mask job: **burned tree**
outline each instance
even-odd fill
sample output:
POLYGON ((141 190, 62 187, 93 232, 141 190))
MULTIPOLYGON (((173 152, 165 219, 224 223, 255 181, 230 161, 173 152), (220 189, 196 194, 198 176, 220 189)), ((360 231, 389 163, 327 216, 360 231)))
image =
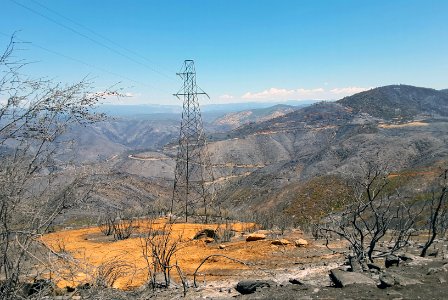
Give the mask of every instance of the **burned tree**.
POLYGON ((429 205, 429 212, 427 220, 428 235, 428 239, 424 245, 420 255, 425 258, 428 250, 433 243, 437 236, 444 236, 448 228, 448 210, 447 191, 448 193, 447 178, 448 170, 445 170, 439 177, 438 182, 436 188, 432 192, 431 199, 429 205))
POLYGON ((332 235, 336 235, 348 242, 352 253, 350 254, 354 259, 353 261, 362 265, 365 267, 367 262, 373 262, 375 257, 374 253, 377 249, 378 243, 387 237, 390 243, 390 248, 388 252, 394 252, 406 246, 414 229, 416 221, 422 210, 408 203, 402 199, 397 191, 391 188, 387 172, 372 163, 367 163, 363 172, 364 176, 360 179, 354 179, 349 183, 352 191, 352 198, 339 213, 334 213, 327 217, 325 222, 318 227, 324 236, 332 235))
POLYGON ((69 143, 63 136, 69 126, 76 123, 84 124, 101 120, 104 116, 92 113, 92 107, 106 94, 90 92, 90 83, 84 80, 76 84, 64 85, 41 79, 33 79, 21 73, 27 63, 14 59, 17 43, 14 35, 0 58, 0 228, 0 272, 2 296, 13 299, 20 282, 33 264, 25 265, 25 261, 34 258, 33 252, 37 248, 36 243, 40 234, 45 233, 59 213, 71 205, 73 201, 87 196, 90 189, 83 175, 74 171, 69 174, 63 175, 69 163, 59 161, 55 158, 59 150, 69 143))

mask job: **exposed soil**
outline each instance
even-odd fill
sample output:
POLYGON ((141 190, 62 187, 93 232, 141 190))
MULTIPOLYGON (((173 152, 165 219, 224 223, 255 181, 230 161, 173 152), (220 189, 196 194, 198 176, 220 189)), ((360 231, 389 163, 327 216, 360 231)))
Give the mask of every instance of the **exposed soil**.
MULTIPOLYGON (((146 265, 141 253, 141 234, 148 230, 149 222, 140 220, 137 232, 129 239, 115 242, 113 238, 104 236, 97 227, 62 231, 46 235, 41 239, 56 252, 69 254, 77 260, 77 269, 52 275, 60 288, 67 286, 75 287, 87 282, 92 283, 94 279, 89 272, 107 262, 127 263, 129 270, 112 285, 116 289, 92 288, 86 290, 78 289, 75 294, 84 299, 231 299, 417 299, 445 299, 448 292, 448 268, 445 251, 447 242, 441 240, 431 249, 440 248, 439 256, 403 262, 397 267, 385 268, 382 258, 375 262, 382 270, 365 273, 379 285, 379 276, 383 273, 391 273, 419 281, 419 283, 405 286, 397 285, 386 288, 380 288, 374 285, 355 284, 342 288, 336 288, 329 276, 329 270, 337 268, 344 268, 344 257, 329 250, 319 241, 312 241, 299 230, 291 231, 280 237, 278 232, 256 231, 268 235, 266 240, 246 242, 245 238, 249 231, 255 230, 255 224, 240 223, 227 225, 236 233, 231 241, 226 243, 217 242, 207 243, 203 240, 193 240, 194 235, 205 228, 217 229, 218 224, 173 224, 173 238, 181 236, 183 240, 182 247, 174 258, 185 273, 190 286, 185 297, 178 276, 173 276, 174 284, 168 289, 151 290, 144 284, 147 280, 146 265), (243 295, 235 290, 237 282, 248 279, 268 280, 274 283, 270 287, 257 289, 253 294, 243 295), (244 261, 247 265, 234 262, 223 257, 214 257, 202 266, 197 279, 198 287, 193 287, 193 273, 203 259, 212 254, 221 254, 244 261), (278 246, 271 244, 276 238, 284 238, 292 242, 300 238, 305 238, 311 243, 306 247, 297 247, 293 244, 278 246), (294 285, 289 279, 298 279, 294 285)), ((419 249, 418 243, 405 250, 411 254, 418 254, 419 249)), ((345 245, 340 241, 334 241, 331 245, 331 249, 342 249, 345 245)), ((152 225, 157 228, 161 228, 167 220, 160 220, 152 225)))
MULTIPOLYGON (((239 279, 248 277, 271 278, 274 274, 279 278, 284 274, 299 273, 311 266, 319 268, 320 265, 326 270, 326 266, 336 259, 339 255, 334 255, 320 243, 312 243, 307 247, 295 247, 294 240, 305 237, 300 230, 291 231, 281 237, 291 241, 291 245, 273 245, 272 241, 279 236, 275 232, 261 231, 267 235, 267 239, 258 241, 246 242, 245 237, 249 231, 255 230, 255 223, 237 223, 228 225, 232 230, 234 234, 230 242, 215 242, 207 243, 203 240, 192 240, 196 233, 205 228, 217 229, 227 226, 222 224, 173 224, 173 238, 182 237, 183 242, 172 260, 180 266, 190 282, 195 270, 204 258, 213 254, 220 254, 246 262, 247 266, 223 257, 213 257, 204 264, 198 273, 198 280, 202 283, 210 283, 220 287, 227 287, 236 283, 239 279)), ((140 221, 136 226, 136 231, 131 238, 115 242, 112 236, 105 236, 97 227, 60 231, 43 236, 42 240, 57 253, 69 256, 74 258, 74 263, 61 265, 62 272, 52 273, 52 278, 60 288, 67 286, 74 287, 86 282, 94 281, 93 274, 98 267, 109 263, 122 264, 126 266, 123 271, 124 275, 116 280, 112 287, 124 290, 130 290, 138 288, 147 282, 146 262, 142 255, 142 238, 147 230, 149 225, 148 221, 140 221)), ((162 228, 166 220, 159 220, 152 225, 157 229, 162 228)), ((174 273, 174 280, 178 279, 174 273)))

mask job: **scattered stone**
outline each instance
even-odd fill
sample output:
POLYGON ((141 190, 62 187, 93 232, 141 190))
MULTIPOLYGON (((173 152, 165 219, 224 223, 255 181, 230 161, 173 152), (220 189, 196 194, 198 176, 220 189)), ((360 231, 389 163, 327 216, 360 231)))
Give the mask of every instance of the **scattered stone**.
POLYGON ((276 245, 289 245, 292 243, 286 239, 278 239, 280 240, 275 240, 271 242, 271 244, 276 245))
POLYGON ((268 287, 275 286, 275 282, 267 280, 245 280, 238 282, 238 283, 235 289, 240 293, 243 294, 249 294, 254 293, 257 289, 262 288, 268 287))
POLYGON ((354 272, 347 272, 336 269, 334 269, 330 271, 330 277, 336 287, 345 287, 351 285, 358 284, 371 285, 375 285, 375 281, 369 277, 360 273, 354 272))
POLYGON ((442 284, 448 282, 442 277, 440 277, 438 278, 440 283, 442 284))
POLYGON ((398 266, 399 266, 399 260, 400 260, 398 256, 394 255, 387 255, 385 261, 385 267, 388 268, 395 265, 398 266))
POLYGON ((307 240, 301 238, 295 241, 295 246, 298 247, 305 247, 309 245, 307 244, 309 244, 307 240))
POLYGON ((264 240, 266 239, 266 235, 264 234, 255 233, 251 234, 246 237, 246 241, 248 242, 253 241, 264 240))
POLYGON ((223 244, 221 244, 217 247, 220 249, 225 249, 227 246, 223 244))

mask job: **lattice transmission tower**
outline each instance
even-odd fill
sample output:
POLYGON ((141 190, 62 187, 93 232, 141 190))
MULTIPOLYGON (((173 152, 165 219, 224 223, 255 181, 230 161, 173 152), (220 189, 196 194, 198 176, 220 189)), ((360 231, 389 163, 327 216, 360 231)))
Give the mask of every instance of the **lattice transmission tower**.
POLYGON ((197 86, 195 68, 193 60, 185 60, 181 71, 177 74, 183 80, 183 84, 178 93, 174 94, 177 98, 183 101, 183 109, 182 116, 176 161, 174 185, 171 206, 171 214, 184 214, 186 223, 188 220, 188 216, 197 215, 203 216, 206 223, 208 222, 208 215, 215 196, 213 172, 207 148, 206 138, 203 130, 203 126, 201 114, 199 106, 198 96, 203 95, 208 96, 204 91, 197 86))

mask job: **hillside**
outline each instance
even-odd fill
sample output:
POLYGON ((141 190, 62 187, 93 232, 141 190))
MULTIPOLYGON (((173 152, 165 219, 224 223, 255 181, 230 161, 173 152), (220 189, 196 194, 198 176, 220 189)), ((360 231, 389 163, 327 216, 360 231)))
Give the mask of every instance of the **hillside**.
POLYGON ((446 146, 445 137, 448 130, 448 119, 445 119, 447 99, 442 93, 434 90, 400 85, 400 90, 395 86, 387 86, 352 96, 333 103, 322 102, 265 122, 243 126, 231 132, 228 139, 210 145, 223 150, 214 159, 237 161, 247 164, 253 162, 265 167, 253 168, 249 174, 238 178, 227 186, 220 195, 221 202, 244 212, 248 209, 257 210, 287 209, 295 200, 295 191, 306 189, 309 184, 316 185, 315 177, 328 175, 344 178, 360 173, 363 161, 372 161, 378 164, 387 166, 389 171, 396 171, 431 166, 448 159, 448 150, 446 146), (394 115, 388 113, 392 105, 400 109, 400 122, 394 115))
POLYGON ((339 100, 338 103, 350 108, 356 113, 364 112, 372 116, 388 120, 396 119, 397 120, 405 119, 406 120, 414 118, 418 116, 431 115, 448 116, 448 95, 444 92, 427 88, 423 88, 405 85, 391 85, 373 89, 339 100))
POLYGON ((246 124, 252 122, 256 123, 266 121, 287 114, 299 108, 291 106, 279 104, 271 107, 265 108, 246 110, 237 112, 229 113, 220 118, 216 119, 213 123, 215 125, 227 126, 227 128, 233 129, 246 124))
MULTIPOLYGON (((218 199, 223 207, 229 207, 237 214, 246 211, 284 211, 295 216, 302 198, 296 195, 302 191, 316 191, 316 195, 320 195, 317 186, 324 185, 341 186, 341 180, 360 173, 363 162, 370 161, 387 166, 390 171, 397 172, 407 169, 418 169, 432 166, 448 160, 448 150, 445 139, 448 128, 448 120, 443 117, 445 113, 444 98, 439 91, 406 86, 399 92, 390 85, 333 102, 317 103, 265 121, 253 122, 217 136, 209 144, 209 150, 219 191, 218 199), (377 104, 404 106, 410 99, 414 99, 414 104, 409 106, 409 114, 399 122, 388 115, 382 117, 382 112, 387 111, 377 104), (393 94, 370 107, 371 93, 376 96, 393 94), (427 114, 428 109, 417 110, 420 102, 429 104, 432 114, 427 114)), ((177 126, 173 123, 148 123, 134 121, 117 125, 113 123, 91 130, 98 132, 125 147, 123 152, 113 159, 113 172, 121 175, 111 180, 118 189, 114 192, 101 191, 103 202, 108 200, 120 206, 126 207, 125 193, 129 188, 118 183, 126 177, 135 186, 153 185, 151 192, 143 191, 150 206, 157 201, 159 206, 170 201, 170 189, 173 181, 176 149, 175 143, 160 149, 170 138, 174 141, 177 134, 177 126), (148 152, 148 147, 155 150, 148 152)))

